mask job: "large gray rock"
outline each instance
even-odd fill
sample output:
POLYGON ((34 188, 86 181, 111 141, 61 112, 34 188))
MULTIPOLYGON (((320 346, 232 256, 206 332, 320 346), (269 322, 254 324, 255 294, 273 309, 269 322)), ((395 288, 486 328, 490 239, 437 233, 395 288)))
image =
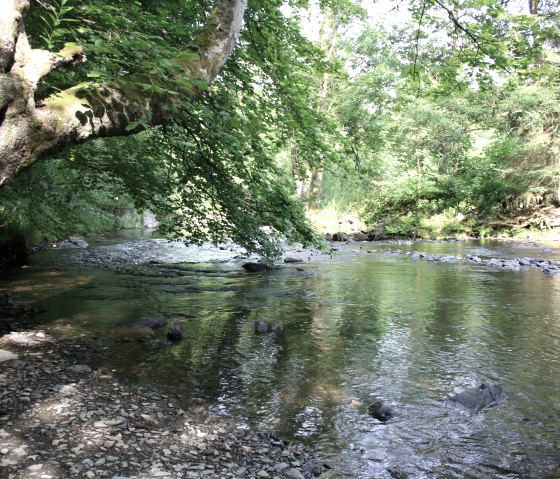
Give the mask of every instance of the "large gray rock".
POLYGON ((506 398, 506 396, 501 387, 491 382, 485 382, 477 387, 468 389, 446 400, 444 404, 448 407, 453 408, 470 415, 476 414, 486 407, 489 407, 502 401, 506 398))
POLYGON ((284 259, 284 263, 298 263, 303 262, 303 259, 301 258, 286 256, 284 259))
POLYGON ((338 232, 334 234, 333 235, 333 241, 341 242, 348 241, 349 238, 347 233, 342 232, 338 232))
POLYGON ((352 239, 356 241, 368 241, 368 239, 369 239, 367 234, 362 232, 357 232, 352 235, 352 239))

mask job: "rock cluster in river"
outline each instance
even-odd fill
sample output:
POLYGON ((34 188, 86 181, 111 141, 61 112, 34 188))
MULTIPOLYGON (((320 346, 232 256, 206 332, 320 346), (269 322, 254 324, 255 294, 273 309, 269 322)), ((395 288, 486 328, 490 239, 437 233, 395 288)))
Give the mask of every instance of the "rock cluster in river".
POLYGON ((56 340, 39 330, 9 334, 0 339, 0 359, 2 366, 0 374, 0 476, 4 478, 53 479, 74 477, 93 478, 285 478, 300 479, 321 474, 322 466, 310 451, 299 444, 283 441, 271 434, 259 434, 239 428, 225 416, 215 414, 186 412, 178 407, 172 397, 157 391, 125 384, 106 372, 87 365, 103 352, 94 345, 63 338, 56 340))
POLYGON ((555 261, 542 258, 514 258, 510 259, 502 258, 491 258, 485 259, 472 255, 468 255, 465 257, 460 257, 447 255, 441 256, 428 254, 416 251, 406 252, 399 250, 393 250, 386 253, 396 255, 406 255, 413 259, 423 259, 429 262, 456 263, 465 262, 477 265, 495 267, 503 270, 512 271, 518 271, 524 268, 535 267, 542 271, 543 273, 552 275, 560 273, 560 263, 555 261))

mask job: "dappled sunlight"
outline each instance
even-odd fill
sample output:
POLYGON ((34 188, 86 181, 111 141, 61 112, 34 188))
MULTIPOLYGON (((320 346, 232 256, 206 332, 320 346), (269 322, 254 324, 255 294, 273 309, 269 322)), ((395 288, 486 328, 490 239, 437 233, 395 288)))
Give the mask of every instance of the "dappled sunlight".
POLYGON ((367 229, 365 225, 361 220, 358 213, 343 212, 338 210, 335 205, 329 205, 331 206, 321 208, 320 210, 314 211, 309 211, 307 214, 310 220, 321 233, 335 233, 339 231, 348 232, 353 231, 357 232, 367 229))

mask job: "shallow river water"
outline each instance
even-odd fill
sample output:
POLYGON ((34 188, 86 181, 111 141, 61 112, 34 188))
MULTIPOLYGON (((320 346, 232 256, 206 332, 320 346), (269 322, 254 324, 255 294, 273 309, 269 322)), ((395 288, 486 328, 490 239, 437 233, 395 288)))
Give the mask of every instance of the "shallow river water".
POLYGON ((334 257, 316 252, 300 252, 307 262, 262 273, 246 273, 232 251, 209 248, 196 249, 134 235, 102 238, 86 250, 45 251, 34 256, 32 267, 2 276, 0 289, 11 289, 15 301, 40 307, 39 322, 56 332, 95 336, 109 348, 104 366, 125 378, 173 391, 184 405, 210 404, 217 414, 233 415, 241 426, 269 431, 316 446, 333 469, 330 478, 560 478, 560 276, 545 275, 534 267, 513 273, 471 264, 431 263, 385 252, 392 249, 424 251, 433 254, 560 258, 558 250, 523 244, 466 242, 404 245, 370 243, 343 245, 334 257), (188 337, 176 346, 150 346, 149 342, 116 342, 105 332, 116 324, 147 316, 179 319, 188 337), (444 398, 488 379, 503 386, 507 400, 472 417, 444 408, 444 398), (367 405, 377 398, 393 406, 398 416, 385 424, 367 415, 367 405), (259 337, 253 332, 255 320, 270 321, 277 330, 259 337))

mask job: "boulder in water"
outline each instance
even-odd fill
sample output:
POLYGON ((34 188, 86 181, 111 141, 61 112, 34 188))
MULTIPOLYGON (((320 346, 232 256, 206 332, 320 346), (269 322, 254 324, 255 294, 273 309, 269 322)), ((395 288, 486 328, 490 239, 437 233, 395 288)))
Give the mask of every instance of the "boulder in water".
POLYGON ((267 265, 263 263, 251 262, 247 262, 242 265, 243 268, 248 272, 258 272, 265 271, 269 269, 270 269, 267 265))
POLYGON ((78 248, 84 249, 89 247, 89 245, 85 240, 78 238, 74 237, 70 237, 68 240, 64 240, 58 244, 58 248, 63 249, 80 249, 78 248))
POLYGON ((349 238, 347 233, 342 232, 338 232, 334 234, 333 235, 333 241, 339 242, 343 242, 348 241, 349 238))
POLYGON ((303 259, 289 256, 286 256, 284 259, 284 263, 298 263, 303 262, 303 259))
POLYGON ((380 421, 385 422, 392 418, 395 414, 393 409, 385 404, 379 400, 375 400, 368 408, 368 413, 372 416, 380 421))
POLYGON ((483 409, 494 405, 504 400, 506 396, 501 387, 491 382, 483 382, 477 387, 468 389, 446 400, 445 405, 471 415, 473 415, 479 412, 483 409))
POLYGON ((274 328, 271 324, 264 321, 256 321, 255 324, 255 333, 258 334, 263 334, 267 333, 272 332, 274 328))
POLYGON ((175 319, 174 319, 171 324, 168 330, 167 335, 168 340, 173 342, 177 342, 182 340, 185 336, 183 329, 179 322, 175 319))
POLYGON ((154 335, 154 331, 152 328, 145 326, 137 326, 133 327, 122 325, 118 325, 108 329, 107 333, 115 338, 116 340, 125 341, 142 340, 149 337, 154 335))

